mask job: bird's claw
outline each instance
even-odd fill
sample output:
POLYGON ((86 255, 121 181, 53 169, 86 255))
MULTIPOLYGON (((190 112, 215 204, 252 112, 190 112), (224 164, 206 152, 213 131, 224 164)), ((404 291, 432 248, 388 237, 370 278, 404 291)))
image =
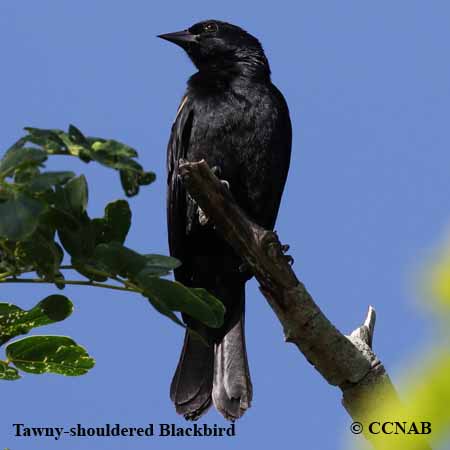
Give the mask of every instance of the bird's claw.
POLYGON ((223 179, 220 179, 220 177, 222 173, 222 170, 220 166, 213 166, 211 170, 216 177, 219 178, 219 180, 228 190, 230 189, 230 185, 228 181, 223 179))
POLYGON ((218 178, 220 178, 220 175, 222 171, 220 167, 221 166, 213 166, 211 169, 212 173, 218 178))
POLYGON ((289 265, 293 265, 294 263, 294 258, 290 255, 284 255, 289 265))
MULTIPOLYGON (((286 259, 288 263, 288 264, 293 265, 294 261, 294 258, 290 255, 284 255, 284 256, 286 259)), ((283 253, 284 254, 290 249, 290 246, 286 244, 282 245, 281 246, 281 250, 283 253)))
POLYGON ((203 210, 199 207, 198 208, 198 217, 199 223, 201 226, 205 226, 209 223, 209 219, 203 210))
MULTIPOLYGON (((222 171, 220 167, 221 166, 215 166, 211 168, 211 170, 216 177, 219 178, 219 180, 228 190, 230 189, 230 185, 228 181, 220 179, 220 177, 222 171)), ((209 219, 203 210, 199 207, 198 208, 198 217, 199 223, 201 226, 205 226, 209 224, 209 219)))

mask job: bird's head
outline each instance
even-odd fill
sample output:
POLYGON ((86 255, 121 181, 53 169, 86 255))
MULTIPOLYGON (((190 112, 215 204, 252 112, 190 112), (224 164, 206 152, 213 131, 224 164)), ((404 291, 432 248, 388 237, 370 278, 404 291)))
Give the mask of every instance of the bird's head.
POLYGON ((270 72, 269 65, 260 42, 254 37, 238 26, 216 20, 208 20, 197 23, 185 30, 177 32, 159 35, 158 37, 169 41, 183 48, 199 71, 235 71, 239 69, 244 72, 264 74, 269 76, 270 72))

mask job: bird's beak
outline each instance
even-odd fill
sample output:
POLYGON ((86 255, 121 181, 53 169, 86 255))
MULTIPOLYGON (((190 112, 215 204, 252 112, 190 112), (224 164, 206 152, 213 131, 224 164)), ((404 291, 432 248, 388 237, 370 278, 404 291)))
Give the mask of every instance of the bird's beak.
POLYGON ((187 29, 182 31, 165 34, 163 34, 156 36, 158 37, 176 44, 184 48, 191 43, 197 42, 197 35, 192 34, 187 29))

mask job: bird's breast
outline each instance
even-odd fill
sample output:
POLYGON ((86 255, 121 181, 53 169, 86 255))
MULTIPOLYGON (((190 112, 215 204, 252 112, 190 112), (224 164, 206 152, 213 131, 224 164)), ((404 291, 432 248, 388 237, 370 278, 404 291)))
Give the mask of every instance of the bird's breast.
POLYGON ((194 100, 194 113, 191 137, 191 144, 196 154, 200 152, 206 156, 212 150, 211 146, 225 154, 238 154, 245 150, 251 151, 254 146, 264 144, 273 129, 277 114, 277 109, 267 97, 259 92, 253 92, 249 89, 245 90, 230 90, 219 95, 204 96, 194 100), (210 147, 202 152, 201 146, 205 144, 210 147))

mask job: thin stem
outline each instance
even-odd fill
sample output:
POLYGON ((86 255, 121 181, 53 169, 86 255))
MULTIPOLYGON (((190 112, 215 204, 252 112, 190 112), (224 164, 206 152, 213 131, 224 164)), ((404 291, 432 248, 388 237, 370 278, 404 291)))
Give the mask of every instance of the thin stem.
POLYGON ((82 147, 80 146, 73 146, 69 149, 65 150, 52 150, 45 147, 44 146, 44 150, 48 153, 47 154, 54 156, 70 156, 77 157, 79 156, 79 152, 82 147))
POLYGON ((127 280, 121 278, 117 276, 116 276, 112 278, 114 279, 114 280, 123 284, 127 287, 133 290, 137 290, 139 292, 143 292, 138 286, 133 283, 132 283, 127 280))
POLYGON ((13 273, 11 272, 7 272, 3 273, 0 273, 0 281, 13 275, 13 273))
MULTIPOLYGON (((133 289, 126 287, 122 287, 109 284, 88 281, 66 280, 62 280, 58 279, 57 282, 59 284, 74 285, 89 286, 101 288, 117 290, 131 292, 140 293, 140 290, 133 289)), ((53 284, 55 283, 50 281, 39 279, 28 279, 15 278, 11 279, 0 280, 0 283, 26 283, 49 284, 53 284)))

